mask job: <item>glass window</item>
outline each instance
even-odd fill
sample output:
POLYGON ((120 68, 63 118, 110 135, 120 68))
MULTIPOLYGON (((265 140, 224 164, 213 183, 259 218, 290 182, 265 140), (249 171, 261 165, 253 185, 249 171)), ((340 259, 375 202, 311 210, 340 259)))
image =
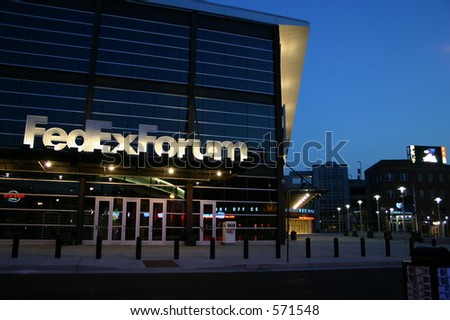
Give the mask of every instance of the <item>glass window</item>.
POLYGON ((89 67, 90 51, 93 23, 93 17, 92 13, 20 2, 7 2, 0 11, 0 55, 2 63, 12 65, 19 65, 50 69, 87 72, 89 67))
POLYGON ((389 190, 386 190, 386 194, 387 198, 390 198, 391 199, 395 197, 395 191, 391 189, 387 189, 389 190))
POLYGON ((1 100, 0 104, 4 112, 2 116, 2 124, 0 131, 0 136, 8 136, 8 139, 1 139, 1 146, 17 147, 21 146, 23 142, 23 133, 25 129, 25 122, 28 115, 40 115, 48 117, 49 126, 57 126, 69 131, 83 126, 85 121, 85 107, 86 87, 84 86, 47 82, 6 78, 0 78, 0 92, 1 100))
POLYGON ((161 94, 150 92, 104 88, 99 87, 95 89, 93 111, 93 119, 100 120, 111 121, 114 129, 120 132, 131 132, 136 134, 140 124, 153 125, 157 126, 156 136, 167 135, 171 136, 181 132, 185 132, 187 121, 187 97, 181 96, 161 94))
POLYGON ((103 23, 100 36, 98 73, 102 74, 122 76, 143 79, 187 83, 188 79, 189 37, 189 28, 180 26, 123 17, 104 15, 103 23))
POLYGON ((210 30, 201 29, 198 31, 197 76, 197 83, 206 86, 228 88, 273 94, 274 90, 272 42, 265 39, 258 39, 241 35, 214 31, 210 30))
POLYGON ((275 133, 275 124, 274 117, 270 116, 275 106, 267 105, 253 104, 234 101, 204 99, 196 98, 198 121, 199 119, 200 128, 199 132, 203 135, 210 136, 221 136, 225 139, 245 141, 260 141, 264 140, 266 136, 275 133))

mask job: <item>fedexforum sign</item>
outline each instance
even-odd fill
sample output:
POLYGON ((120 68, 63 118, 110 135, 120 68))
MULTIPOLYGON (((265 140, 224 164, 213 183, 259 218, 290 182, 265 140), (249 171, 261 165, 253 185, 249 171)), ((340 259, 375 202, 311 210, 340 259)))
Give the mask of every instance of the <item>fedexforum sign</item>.
POLYGON ((169 136, 163 136, 159 137, 148 135, 156 132, 156 126, 140 124, 138 130, 138 135, 129 133, 126 135, 104 131, 103 130, 112 128, 112 123, 108 121, 86 120, 85 130, 77 129, 67 132, 64 129, 55 127, 47 129, 41 126, 48 124, 48 116, 27 115, 23 144, 28 145, 33 149, 36 137, 42 137, 42 144, 46 147, 50 147, 57 151, 67 148, 74 148, 81 152, 94 152, 94 150, 100 150, 104 153, 110 153, 125 152, 131 155, 135 155, 148 152, 148 145, 153 145, 154 152, 159 156, 166 155, 169 157, 174 157, 183 158, 186 154, 186 148, 191 145, 195 159, 203 160, 206 156, 218 161, 222 160, 222 150, 226 150, 224 157, 235 161, 235 156, 237 150, 241 156, 236 161, 243 161, 248 158, 247 150, 247 146, 244 142, 218 141, 207 140, 204 146, 204 153, 202 153, 201 141, 197 139, 186 139, 180 138, 176 139, 169 136), (132 144, 138 146, 133 148, 132 144))

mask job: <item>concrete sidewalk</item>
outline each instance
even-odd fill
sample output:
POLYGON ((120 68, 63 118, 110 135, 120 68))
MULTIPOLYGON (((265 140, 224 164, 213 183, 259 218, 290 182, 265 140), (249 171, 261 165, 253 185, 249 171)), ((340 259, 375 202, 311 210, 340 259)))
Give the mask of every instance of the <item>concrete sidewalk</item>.
MULTIPOLYGON (((283 271, 293 270, 367 268, 378 267, 400 267, 402 261, 410 260, 409 251, 409 243, 402 240, 391 241, 391 255, 386 257, 385 241, 378 239, 365 239, 366 256, 361 256, 360 238, 345 237, 336 235, 312 234, 302 236, 296 241, 289 241, 289 261, 287 261, 287 245, 281 245, 281 257, 276 259, 276 247, 274 242, 250 243, 248 260, 243 258, 243 243, 225 246, 218 243, 215 248, 215 259, 210 259, 210 246, 200 246, 190 247, 181 245, 179 259, 175 260, 173 245, 150 246, 143 244, 141 260, 136 260, 136 247, 132 245, 103 245, 101 259, 96 259, 96 249, 94 245, 62 246, 61 258, 55 260, 55 244, 38 244, 20 243, 18 258, 11 258, 12 244, 0 244, 0 273, 26 274, 33 273, 148 273, 213 272, 283 271), (306 258, 306 237, 311 238, 311 258, 306 258), (333 240, 336 236, 339 240, 339 257, 334 257, 334 245, 333 240)), ((450 249, 450 241, 446 239, 437 239, 438 246, 443 246, 450 249)), ((424 243, 416 243, 416 246, 432 246, 427 238, 424 243)))

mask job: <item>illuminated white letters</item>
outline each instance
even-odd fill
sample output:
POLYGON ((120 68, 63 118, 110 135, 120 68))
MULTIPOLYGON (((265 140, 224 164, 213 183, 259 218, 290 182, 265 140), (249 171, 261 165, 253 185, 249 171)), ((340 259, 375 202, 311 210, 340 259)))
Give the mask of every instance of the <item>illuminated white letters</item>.
POLYGON ((28 145, 33 148, 36 137, 42 137, 42 144, 46 147, 51 147, 56 151, 60 151, 66 148, 72 148, 76 149, 80 152, 94 152, 94 150, 99 150, 105 153, 111 153, 124 152, 130 155, 136 155, 148 152, 148 145, 153 145, 154 152, 159 156, 167 155, 170 158, 175 157, 182 158, 186 156, 186 148, 190 146, 192 147, 194 158, 198 160, 203 160, 206 156, 218 161, 223 159, 222 154, 222 150, 226 150, 224 158, 228 158, 232 161, 236 160, 236 151, 239 151, 240 156, 239 161, 245 161, 248 157, 247 145, 243 142, 219 141, 208 140, 205 145, 204 152, 202 154, 201 141, 197 139, 186 139, 180 138, 176 139, 169 136, 161 136, 159 137, 148 135, 157 131, 157 126, 151 125, 139 125, 138 135, 129 133, 125 134, 106 132, 101 130, 112 128, 112 123, 108 121, 86 120, 85 131, 81 129, 77 129, 67 132, 61 128, 54 127, 47 129, 38 125, 48 125, 48 116, 43 116, 27 115, 23 144, 28 145))
POLYGON ((64 130, 60 128, 51 128, 46 130, 43 128, 35 126, 38 124, 48 124, 48 117, 44 116, 38 116, 28 115, 27 118, 23 143, 30 146, 30 148, 34 148, 34 141, 36 137, 41 136, 43 145, 47 147, 53 147, 55 151, 59 151, 67 147, 78 149, 79 152, 92 152, 97 149, 105 152, 109 152, 109 147, 105 148, 102 144, 102 140, 108 140, 111 138, 111 134, 101 132, 102 128, 111 128, 111 122, 104 121, 86 120, 86 132, 80 129, 76 129, 68 133, 64 130), (81 144, 76 143, 78 138, 78 140, 81 144))

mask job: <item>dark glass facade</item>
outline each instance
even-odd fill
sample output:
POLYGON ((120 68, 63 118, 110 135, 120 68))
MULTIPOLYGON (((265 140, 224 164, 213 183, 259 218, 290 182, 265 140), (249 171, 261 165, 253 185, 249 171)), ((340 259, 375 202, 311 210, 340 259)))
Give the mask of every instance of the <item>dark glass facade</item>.
POLYGON ((9 239, 16 233, 27 239, 42 240, 53 239, 58 233, 71 243, 92 242, 99 235, 109 243, 123 243, 139 236, 147 243, 158 243, 180 238, 188 243, 207 241, 213 236, 220 241, 223 220, 237 221, 237 239, 274 240, 283 230, 280 155, 275 151, 283 131, 281 96, 279 30, 276 24, 259 23, 198 11, 112 0, 106 1, 2 1, 0 7, 0 106, 1 112, 0 143, 3 165, 0 169, 0 184, 3 197, 0 209, 0 239, 9 239), (101 141, 109 149, 84 151, 81 146, 89 143, 89 123, 103 123, 101 141), (32 139, 34 145, 24 143, 28 116, 45 116, 46 121, 34 125, 42 131, 32 139), (228 151, 224 145, 213 151, 219 153, 217 159, 211 156, 207 141, 228 142, 235 146, 245 144, 248 148, 247 160, 243 149, 228 151), (184 153, 169 154, 189 139, 198 139, 203 159, 193 158, 194 146, 187 146, 184 153), (148 145, 142 153, 142 127, 147 136, 164 139, 158 154, 154 143, 148 145), (65 145, 71 138, 75 143, 71 149, 65 145), (52 128, 53 134, 43 133, 52 128))

